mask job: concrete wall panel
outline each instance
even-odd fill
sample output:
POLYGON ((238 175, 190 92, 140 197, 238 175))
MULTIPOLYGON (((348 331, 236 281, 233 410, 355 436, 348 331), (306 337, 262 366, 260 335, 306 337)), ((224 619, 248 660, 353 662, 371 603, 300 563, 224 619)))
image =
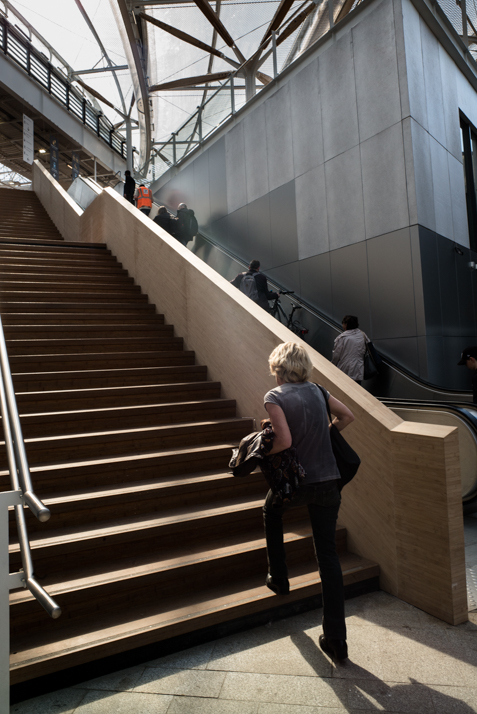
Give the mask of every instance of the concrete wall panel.
POLYGON ((374 11, 367 22, 360 23, 352 30, 359 131, 359 137, 362 142, 401 120, 401 110, 394 25, 394 17, 387 2, 382 2, 374 11), (379 61, 369 61, 372 56, 379 58, 379 61))
POLYGON ((289 83, 290 93, 294 170, 295 177, 301 176, 324 162, 323 145, 323 136, 321 112, 321 100, 319 90, 319 58, 317 58, 296 75, 293 81, 289 83))
POLYGON ((351 37, 348 33, 332 45, 320 57, 319 69, 324 151, 325 160, 332 158, 358 145, 359 139, 353 54, 351 37))
POLYGON ((361 145, 361 157, 364 203, 366 234, 368 238, 394 231, 409 225, 409 218, 402 128, 400 122, 392 127, 369 139, 361 145))
POLYGON ((297 222, 298 252, 300 260, 329 251, 328 221, 326 205, 325 170, 323 164, 295 179, 297 222))
POLYGON ((373 332, 383 339, 408 337, 417 335, 410 234, 409 227, 399 231, 367 241, 367 253, 369 277, 369 289, 371 320, 373 332), (394 309, 399 304, 399 310, 394 309))
POLYGON ((331 250, 362 241, 365 239, 363 196, 359 147, 355 147, 326 162, 325 167, 326 193, 326 202, 328 218, 329 242, 331 250))
POLYGON ((245 149, 243 131, 243 123, 239 123, 230 130, 225 137, 225 157, 226 173, 227 203, 228 211, 232 212, 247 204, 246 172, 245 161, 245 149))
POLYGON ((294 174, 292 136, 292 127, 290 101, 289 85, 287 84, 270 98, 265 104, 267 153, 269 186, 269 190, 271 191, 294 179, 294 174))
POLYGON ((255 110, 253 114, 249 114, 243 119, 245 151, 247 196, 247 201, 251 202, 264 195, 269 192, 267 148, 267 139, 266 112, 264 104, 260 104, 255 110))

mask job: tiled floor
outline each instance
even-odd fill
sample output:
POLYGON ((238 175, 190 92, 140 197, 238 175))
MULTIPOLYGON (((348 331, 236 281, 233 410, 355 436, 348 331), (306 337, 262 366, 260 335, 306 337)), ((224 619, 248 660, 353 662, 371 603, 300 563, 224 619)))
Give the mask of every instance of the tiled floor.
MULTIPOLYGON (((465 714, 477 711, 477 611, 471 612, 469 622, 457 627, 452 627, 382 592, 378 592, 347 601, 347 617, 350 658, 346 664, 334 666, 318 647, 320 611, 314 611, 225 638, 167 657, 12 706, 10 711, 16 714, 180 714, 335 714, 369 712, 392 712, 396 714, 465 714)), ((477 565, 477 517, 469 515, 466 519, 466 552, 468 569, 477 565)))

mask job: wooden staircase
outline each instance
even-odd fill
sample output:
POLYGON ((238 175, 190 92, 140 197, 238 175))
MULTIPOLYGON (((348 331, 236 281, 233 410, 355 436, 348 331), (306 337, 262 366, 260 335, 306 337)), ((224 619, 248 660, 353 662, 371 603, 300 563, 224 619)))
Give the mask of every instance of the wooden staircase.
MULTIPOLYGON (((25 589, 11 593, 11 680, 14 684, 125 651, 263 613, 320 593, 307 515, 298 509, 288 515, 287 536, 292 591, 287 598, 274 596, 263 584, 267 568, 261 509, 266 488, 261 474, 235 480, 226 470, 232 447, 255 427, 252 420, 237 418, 234 400, 222 398, 220 383, 207 380, 207 367, 195 364, 194 352, 183 349, 183 343, 104 245, 64 243, 33 193, 0 189, 0 215, 9 219, 0 229, 0 306, 27 453, 36 492, 53 513, 48 523, 39 523, 26 511, 36 577, 64 610, 60 620, 51 620, 25 589)), ((371 583, 374 588, 378 566, 346 551, 346 532, 338 527, 337 535, 346 585, 371 583)), ((21 567, 15 527, 11 528, 11 571, 21 567)), ((4 444, 0 450, 1 490, 10 488, 4 444)))

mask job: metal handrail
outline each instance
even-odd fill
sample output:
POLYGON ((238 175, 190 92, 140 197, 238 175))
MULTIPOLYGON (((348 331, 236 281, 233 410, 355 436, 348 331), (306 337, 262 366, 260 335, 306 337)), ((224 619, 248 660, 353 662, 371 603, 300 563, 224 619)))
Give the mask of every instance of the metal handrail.
POLYGON ((11 483, 13 491, 20 491, 22 503, 14 506, 23 571, 18 574, 14 581, 14 587, 21 585, 29 590, 51 617, 56 620, 61 614, 61 608, 35 579, 32 559, 28 536, 24 507, 28 506, 37 519, 45 523, 50 517, 50 511, 34 493, 26 453, 15 396, 1 317, 0 318, 0 405, 11 483))

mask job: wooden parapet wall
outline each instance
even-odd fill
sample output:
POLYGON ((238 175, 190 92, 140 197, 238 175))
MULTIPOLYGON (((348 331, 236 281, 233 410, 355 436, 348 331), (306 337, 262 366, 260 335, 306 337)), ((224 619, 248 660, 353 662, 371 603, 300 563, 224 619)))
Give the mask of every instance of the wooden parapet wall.
MULTIPOLYGON (((350 550, 377 562, 381 570, 381 587, 388 592, 454 625, 467 621, 467 608, 462 511, 457 430, 449 427, 405 422, 331 364, 325 357, 308 347, 314 367, 313 379, 326 387, 354 411, 357 420, 346 430, 346 436, 363 460, 357 478, 344 490, 340 521, 347 529, 350 550)), ((263 396, 275 383, 268 374, 268 356, 278 343, 298 338, 111 189, 105 189, 77 221, 77 235, 73 236, 69 225, 68 240, 106 243, 150 299, 185 338, 187 348, 195 350, 198 362, 209 366, 209 379, 222 381, 223 396, 236 399, 239 415, 260 419, 264 417, 263 396)), ((64 215, 65 193, 38 163, 34 171, 34 189, 60 231, 54 214, 64 215)))

